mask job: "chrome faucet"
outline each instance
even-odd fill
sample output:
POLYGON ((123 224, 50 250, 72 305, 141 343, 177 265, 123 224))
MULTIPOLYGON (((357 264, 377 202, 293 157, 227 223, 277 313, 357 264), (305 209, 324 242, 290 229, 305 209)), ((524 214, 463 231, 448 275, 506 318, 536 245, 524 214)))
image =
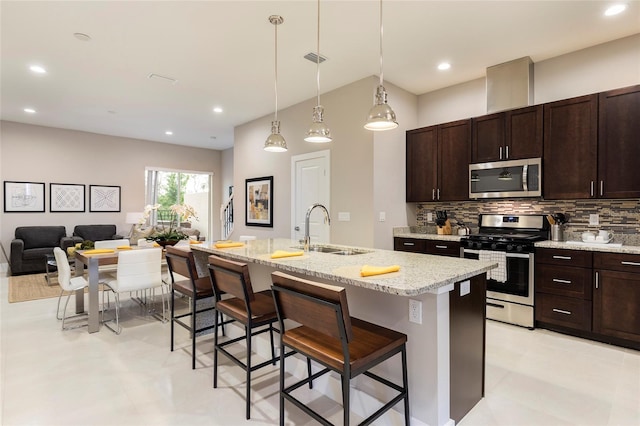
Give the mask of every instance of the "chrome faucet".
POLYGON ((312 211, 317 207, 323 208, 325 215, 325 223, 330 225, 330 215, 327 208, 323 205, 319 203, 315 203, 309 207, 306 213, 305 220, 305 226, 304 247, 304 251, 307 252, 309 251, 310 242, 309 227, 310 216, 312 211))

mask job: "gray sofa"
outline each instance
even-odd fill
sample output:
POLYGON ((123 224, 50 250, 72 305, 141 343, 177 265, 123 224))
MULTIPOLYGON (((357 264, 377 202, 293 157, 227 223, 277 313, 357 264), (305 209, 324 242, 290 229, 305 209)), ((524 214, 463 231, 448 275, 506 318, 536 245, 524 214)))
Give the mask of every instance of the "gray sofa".
POLYGON ((60 247, 64 238, 66 237, 66 228, 63 226, 26 226, 24 227, 17 227, 15 231, 15 239, 11 241, 10 254, 10 266, 12 275, 18 275, 45 272, 46 268, 46 254, 53 254, 54 247, 60 247))
POLYGON ((62 249, 66 251, 66 249, 86 240, 93 241, 93 242, 97 241, 124 238, 121 236, 116 234, 116 225, 108 224, 99 224, 97 225, 75 225, 72 237, 63 237, 61 244, 62 249))

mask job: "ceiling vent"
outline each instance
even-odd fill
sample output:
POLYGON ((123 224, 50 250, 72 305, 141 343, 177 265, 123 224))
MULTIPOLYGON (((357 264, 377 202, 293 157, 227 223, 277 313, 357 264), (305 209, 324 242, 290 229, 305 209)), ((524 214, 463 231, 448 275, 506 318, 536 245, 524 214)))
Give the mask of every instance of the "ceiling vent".
POLYGON ((486 68, 487 113, 498 112, 528 106, 533 104, 533 80, 534 69, 532 60, 528 56, 486 68))
MULTIPOLYGON (((311 52, 305 55, 304 54, 304 58, 316 64, 318 63, 318 57, 316 53, 311 52)), ((321 55, 320 55, 319 59, 319 63, 323 63, 327 58, 321 55)))
POLYGON ((173 78, 156 74, 151 72, 148 76, 149 79, 153 80, 157 80, 171 83, 172 84, 176 84, 177 80, 173 78))

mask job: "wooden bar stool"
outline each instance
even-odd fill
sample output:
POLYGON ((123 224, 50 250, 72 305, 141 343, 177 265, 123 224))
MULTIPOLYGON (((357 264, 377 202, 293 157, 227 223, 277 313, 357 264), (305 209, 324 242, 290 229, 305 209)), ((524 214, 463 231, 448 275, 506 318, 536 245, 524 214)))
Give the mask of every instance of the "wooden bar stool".
POLYGON ((270 290, 254 293, 252 287, 247 263, 235 262, 212 255, 208 258, 211 283, 215 297, 215 307, 218 312, 243 325, 245 335, 220 342, 218 337, 217 328, 219 324, 217 315, 215 320, 213 388, 217 388, 218 353, 222 353, 246 372, 246 419, 250 419, 250 408, 251 372, 271 364, 275 366, 276 360, 273 331, 279 331, 273 327, 277 320, 274 302, 270 290), (252 365, 252 337, 269 331, 271 347, 271 358, 256 365, 252 365), (228 351, 225 347, 242 341, 246 341, 246 362, 242 361, 228 351), (224 294, 231 296, 221 299, 224 294))
POLYGON ((363 374, 398 392, 396 396, 364 420, 360 425, 369 425, 403 399, 406 426, 410 423, 406 353, 407 335, 358 319, 350 317, 345 288, 327 285, 291 276, 280 272, 273 272, 272 277, 273 284, 272 289, 281 331, 280 354, 284 353, 285 346, 321 364, 325 368, 305 379, 285 387, 285 357, 280 357, 280 425, 283 426, 285 417, 284 408, 285 399, 291 402, 323 425, 332 425, 325 418, 292 395, 295 390, 314 379, 331 371, 337 372, 341 377, 343 401, 343 421, 345 426, 349 425, 350 401, 350 380, 358 375, 363 374), (402 387, 368 370, 397 354, 401 354, 402 368, 402 387), (283 328, 285 318, 301 324, 288 329, 283 328))
POLYGON ((217 314, 214 306, 197 310, 197 301, 214 297, 209 278, 207 276, 199 277, 197 272, 193 255, 190 249, 182 249, 166 246, 166 259, 171 279, 171 334, 170 343, 171 351, 174 351, 174 324, 177 324, 190 331, 192 343, 192 369, 195 369, 196 349, 196 333, 215 328, 215 324, 198 328, 196 326, 196 319, 198 315, 208 311, 214 311, 214 315, 217 320, 217 314), (189 312, 175 316, 175 294, 177 291, 191 299, 189 312), (181 319, 188 316, 190 320, 188 324, 181 319), (177 280, 175 276, 176 274, 187 278, 177 280))

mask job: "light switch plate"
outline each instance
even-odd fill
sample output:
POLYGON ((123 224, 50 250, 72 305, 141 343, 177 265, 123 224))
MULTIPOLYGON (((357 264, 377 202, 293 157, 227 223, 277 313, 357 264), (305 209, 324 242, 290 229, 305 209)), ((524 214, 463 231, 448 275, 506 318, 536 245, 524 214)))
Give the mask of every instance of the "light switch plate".
POLYGON ((597 214, 590 214, 589 217, 589 225, 591 226, 595 226, 599 225, 599 215, 597 214))
POLYGON ((338 220, 341 221, 350 221, 350 212, 339 212, 338 215, 338 220))
POLYGON ((386 221, 386 212, 379 212, 379 221, 382 222, 386 221))
POLYGON ((427 222, 432 222, 433 220, 433 214, 430 212, 428 212, 427 215, 427 222))

